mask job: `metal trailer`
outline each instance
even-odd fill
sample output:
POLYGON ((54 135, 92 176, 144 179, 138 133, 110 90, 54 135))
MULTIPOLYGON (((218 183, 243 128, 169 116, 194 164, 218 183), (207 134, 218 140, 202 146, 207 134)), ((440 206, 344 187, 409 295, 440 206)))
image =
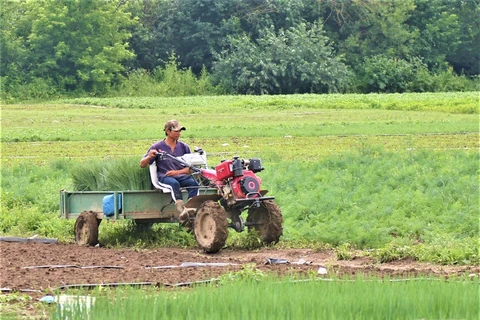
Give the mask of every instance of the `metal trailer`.
MULTIPOLYGON (((84 212, 94 212, 96 219, 116 220, 129 219, 141 223, 171 222, 175 223, 179 222, 178 215, 175 206, 169 193, 163 193, 156 190, 116 191, 72 191, 60 190, 60 214, 62 218, 69 219, 77 219, 84 212), (113 207, 113 213, 109 214, 104 214, 104 198, 111 195, 113 207)), ((216 188, 199 188, 199 196, 217 194, 216 188)), ((185 201, 187 196, 186 192, 183 192, 185 201)))
MULTIPOLYGON (((165 193, 157 190, 115 191, 72 191, 60 190, 60 217, 67 219, 76 219, 75 228, 74 227, 76 243, 82 245, 96 245, 98 242, 98 228, 102 220, 133 220, 137 223, 180 223, 179 214, 169 193, 165 193)), ((213 188, 199 188, 199 199, 207 199, 212 198, 208 195, 217 195, 217 189, 213 188)), ((182 194, 186 202, 187 192, 183 190, 182 194)))

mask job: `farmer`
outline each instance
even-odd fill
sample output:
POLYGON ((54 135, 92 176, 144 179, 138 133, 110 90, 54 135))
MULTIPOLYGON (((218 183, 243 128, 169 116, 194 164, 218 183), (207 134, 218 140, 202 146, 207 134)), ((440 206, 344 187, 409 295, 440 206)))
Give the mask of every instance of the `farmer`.
MULTIPOLYGON (((188 220, 188 209, 184 207, 184 203, 180 189, 182 186, 188 190, 188 199, 194 196, 198 195, 198 184, 190 174, 190 169, 179 164, 166 157, 163 161, 156 161, 158 180, 161 186, 171 190, 172 197, 175 202, 176 208, 180 215, 180 219, 183 223, 188 220)), ((164 130, 166 138, 153 144, 148 150, 144 157, 140 160, 140 167, 144 168, 154 162, 158 152, 164 152, 174 156, 179 157, 191 152, 189 147, 186 143, 179 141, 180 136, 182 131, 187 129, 176 120, 168 120, 164 126, 164 130)))

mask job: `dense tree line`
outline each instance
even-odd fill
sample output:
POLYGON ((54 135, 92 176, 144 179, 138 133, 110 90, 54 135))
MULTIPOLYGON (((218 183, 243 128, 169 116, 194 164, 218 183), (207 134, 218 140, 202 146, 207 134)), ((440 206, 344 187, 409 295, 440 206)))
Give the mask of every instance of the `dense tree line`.
POLYGON ((167 68, 172 67, 182 75, 202 77, 202 86, 212 92, 256 94, 350 92, 386 92, 464 90, 473 90, 480 70, 480 4, 477 0, 199 0, 3 0, 0 8, 1 20, 1 54, 0 69, 2 96, 5 100, 24 97, 47 97, 66 94, 104 95, 128 86, 129 80, 147 77, 152 86, 164 81, 167 68))

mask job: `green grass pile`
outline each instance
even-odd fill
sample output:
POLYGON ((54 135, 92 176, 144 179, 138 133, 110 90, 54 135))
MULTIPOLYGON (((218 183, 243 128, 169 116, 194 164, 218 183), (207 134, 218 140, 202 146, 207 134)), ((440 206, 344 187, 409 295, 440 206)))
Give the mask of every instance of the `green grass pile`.
POLYGON ((93 160, 77 164, 72 171, 72 178, 74 190, 79 191, 114 191, 137 190, 151 190, 150 178, 148 169, 140 168, 138 157, 129 157, 127 158, 121 158, 105 160, 93 160))

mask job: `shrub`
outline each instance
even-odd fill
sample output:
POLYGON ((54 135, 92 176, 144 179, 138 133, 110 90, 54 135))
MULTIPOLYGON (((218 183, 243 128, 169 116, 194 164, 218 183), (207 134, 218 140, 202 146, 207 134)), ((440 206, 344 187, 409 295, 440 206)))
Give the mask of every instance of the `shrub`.
POLYGON ((263 36, 254 42, 246 35, 235 38, 229 38, 229 48, 217 56, 217 61, 213 66, 215 81, 227 91, 243 94, 280 94, 303 93, 319 93, 342 92, 346 87, 350 76, 350 72, 340 57, 335 56, 334 51, 323 31, 321 25, 313 25, 299 24, 298 26, 277 32, 269 29, 263 30, 263 36))
POLYGON ((377 56, 367 57, 360 68, 358 80, 360 91, 365 92, 379 92, 388 93, 414 91, 430 91, 432 85, 427 66, 422 62, 421 58, 413 57, 408 60, 402 59, 392 58, 382 55, 375 55, 377 56))
POLYGON ((176 57, 172 54, 164 68, 160 67, 155 68, 152 73, 143 69, 137 69, 130 72, 127 79, 115 90, 112 91, 110 95, 135 96, 139 97, 154 96, 162 96, 166 97, 181 96, 208 95, 214 94, 216 89, 211 83, 208 73, 204 66, 199 79, 194 75, 191 69, 181 69, 176 57))
POLYGON ((435 92, 458 91, 474 91, 478 89, 478 85, 475 79, 470 79, 463 75, 457 76, 451 67, 447 66, 440 68, 435 72, 429 71, 427 65, 418 57, 411 57, 407 59, 392 58, 384 55, 375 55, 377 56, 367 57, 362 65, 357 71, 357 90, 364 92, 398 93, 409 92, 435 92))

